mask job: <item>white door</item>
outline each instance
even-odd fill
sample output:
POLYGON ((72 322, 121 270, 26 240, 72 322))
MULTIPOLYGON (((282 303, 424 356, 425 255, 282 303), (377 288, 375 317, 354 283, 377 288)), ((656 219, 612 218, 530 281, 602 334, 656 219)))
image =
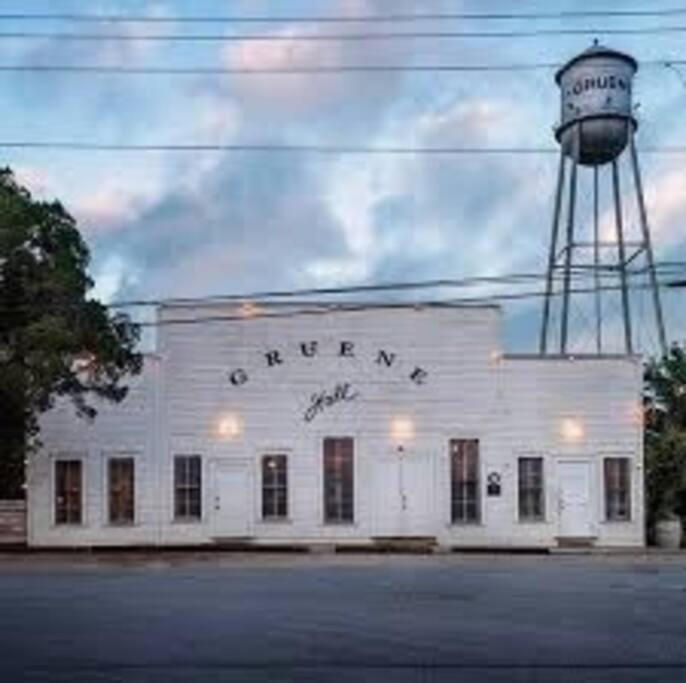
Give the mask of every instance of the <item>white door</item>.
POLYGON ((559 500, 559 537, 588 537, 592 535, 591 503, 591 462, 584 460, 558 462, 559 500))
POLYGON ((409 456, 405 454, 381 459, 375 462, 372 494, 375 508, 375 535, 380 536, 404 537, 431 535, 436 534, 432 527, 432 500, 431 459, 424 456, 409 456))
POLYGON ((218 537, 245 537, 251 535, 252 501, 252 485, 249 466, 248 462, 216 462, 212 468, 211 495, 211 519, 212 535, 218 537))

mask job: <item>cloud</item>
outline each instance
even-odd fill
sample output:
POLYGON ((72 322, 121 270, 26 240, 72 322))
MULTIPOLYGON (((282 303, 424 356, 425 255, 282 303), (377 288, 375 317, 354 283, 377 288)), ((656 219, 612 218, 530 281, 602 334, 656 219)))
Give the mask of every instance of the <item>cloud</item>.
MULTIPOLYGON (((401 73, 370 73, 340 72, 323 74, 233 75, 224 83, 223 91, 241 99, 244 107, 254 112, 267 114, 273 123, 276 116, 289 125, 306 127, 306 131, 336 130, 341 128, 373 130, 379 117, 386 111, 404 81, 401 73)), ((230 42, 221 51, 220 59, 227 68, 255 70, 265 69, 282 70, 313 67, 336 67, 411 63, 415 56, 415 44, 412 40, 398 41, 368 40, 320 40, 327 35, 366 32, 367 28, 356 23, 328 24, 291 23, 270 30, 261 28, 259 33, 274 36, 278 40, 268 41, 247 40, 230 42), (314 40, 298 40, 296 36, 309 36, 314 40)), ((358 0, 352 3, 345 0, 330 3, 333 16, 363 16, 388 12, 388 5, 370 0, 358 0)))
POLYGON ((97 188, 94 192, 82 195, 69 208, 88 234, 100 233, 118 229, 121 225, 138 217, 152 200, 154 195, 148 190, 133 188, 120 180, 111 180, 97 188))
POLYGON ((36 166, 21 165, 11 168, 18 183, 30 191, 35 196, 41 199, 48 199, 55 195, 54 190, 55 182, 50 170, 36 166))
POLYGON ((116 234, 105 234, 97 243, 99 253, 117 253, 133 270, 145 273, 145 291, 166 295, 196 294, 290 286, 307 278, 308 265, 316 259, 337 256, 346 251, 334 218, 322 198, 316 166, 305 157, 290 155, 265 158, 258 155, 224 158, 193 191, 177 186, 148 208, 135 220, 120 227, 116 234))
POLYGON ((664 173, 656 179, 650 181, 646 189, 646 203, 653 235, 656 241, 663 249, 686 241, 686 169, 680 166, 664 173))
POLYGON ((444 145, 463 143, 468 140, 472 143, 486 144, 486 143, 511 139, 513 131, 520 130, 526 119, 526 112, 522 106, 511 100, 504 98, 480 96, 466 101, 460 98, 449 102, 448 106, 429 111, 419 117, 415 125, 416 133, 429 144, 444 145))
MULTIPOLYGON (((498 274, 520 269, 543 269, 548 228, 547 211, 553 191, 554 159, 543 157, 495 157, 487 155, 420 155, 386 156, 345 159, 337 162, 329 175, 327 197, 345 237, 350 254, 345 260, 322 264, 319 274, 362 275, 369 280, 392 280, 455 277, 480 273, 498 274)), ((511 134, 509 125, 525 119, 527 108, 508 99, 495 97, 461 101, 457 98, 430 101, 408 112, 392 113, 377 134, 378 140, 400 139, 401 143, 434 148, 453 144, 490 145, 511 134)))
MULTIPOLYGON (((222 60, 226 67, 236 69, 261 70, 281 70, 317 66, 336 67, 343 63, 344 51, 340 43, 298 40, 292 36, 306 35, 315 37, 323 31, 313 26, 294 24, 272 30, 267 34, 279 39, 265 42, 248 40, 227 44, 222 53, 222 60)), ((291 113, 302 112, 323 103, 343 96, 346 90, 343 77, 329 77, 323 78, 306 74, 255 75, 239 77, 234 88, 239 95, 260 106, 271 106, 275 104, 291 113), (319 81, 314 88, 313 78, 319 81)))
MULTIPOLYGON (((684 243, 686 239, 686 171, 680 166, 670 164, 665 168, 652 168, 650 174, 642 172, 646 207, 653 244, 657 252, 663 252, 684 243)), ((623 222, 626 240, 641 240, 640 219, 634 187, 627 167, 624 176, 624 187, 622 195, 623 222)), ((601 209, 600 232, 603 241, 615 242, 617 237, 614 206, 610 203, 609 188, 601 209)), ((609 171, 603 175, 605 183, 610 183, 609 171)))
MULTIPOLYGON (((85 29, 83 24, 76 22, 62 26, 58 33, 86 33, 97 36, 97 40, 71 41, 48 37, 36 42, 29 42, 30 47, 24 51, 23 61, 26 65, 77 64, 136 66, 162 49, 161 43, 142 39, 151 30, 146 25, 133 23, 88 24, 85 29), (116 39, 112 36, 125 36, 125 40, 116 39)), ((139 14, 150 18, 170 16, 169 9, 160 3, 148 3, 139 14)), ((167 24, 165 31, 174 32, 174 24, 167 24)), ((101 14, 108 14, 108 10, 102 10, 101 14)), ((99 13, 93 8, 93 14, 99 13)))

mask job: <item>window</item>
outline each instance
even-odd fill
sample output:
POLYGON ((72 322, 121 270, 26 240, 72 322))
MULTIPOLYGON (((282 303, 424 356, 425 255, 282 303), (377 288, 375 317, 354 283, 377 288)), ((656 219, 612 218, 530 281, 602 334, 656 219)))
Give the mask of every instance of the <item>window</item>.
POLYGON ((606 520, 611 521, 629 521, 631 517, 630 472, 630 458, 616 457, 617 458, 605 458, 604 463, 605 512, 606 520))
POLYGON ((58 460, 55 464, 55 524, 82 524, 82 460, 58 460))
POLYGON ((174 500, 175 520, 196 520, 201 518, 201 457, 197 455, 181 455, 174 458, 174 500))
POLYGON ((113 457, 108 460, 109 509, 109 524, 132 524, 134 520, 134 459, 130 457, 113 457))
POLYGON ((353 438, 325 438, 324 443, 324 518, 326 523, 350 523, 354 521, 354 491, 353 438))
POLYGON ((469 440, 457 439, 451 441, 450 447, 451 469, 451 502, 452 514, 451 518, 453 523, 475 523, 480 521, 479 466, 479 440, 469 440))
POLYGON ((262 519, 283 519, 288 517, 288 488, 287 455, 265 455, 262 459, 262 519))
POLYGON ((543 459, 538 457, 519 458, 518 469, 519 519, 523 521, 542 521, 544 517, 544 492, 543 459))

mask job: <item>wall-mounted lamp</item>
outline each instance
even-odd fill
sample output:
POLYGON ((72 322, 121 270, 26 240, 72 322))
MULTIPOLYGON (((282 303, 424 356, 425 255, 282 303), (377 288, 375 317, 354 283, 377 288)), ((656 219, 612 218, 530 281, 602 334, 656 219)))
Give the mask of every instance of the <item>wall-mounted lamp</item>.
POLYGON ((242 434, 243 428, 242 422, 238 416, 234 415, 224 415, 219 421, 217 428, 217 434, 222 439, 228 440, 236 438, 242 434))
POLYGON ((247 301, 242 303, 239 309, 240 315, 244 318, 248 318, 248 319, 257 317, 263 312, 260 306, 250 301, 247 301))
POLYGON ((415 432, 414 423, 411 418, 405 417, 394 417, 391 422, 391 440, 399 452, 403 452, 408 443, 414 438, 415 432))
POLYGON ((638 402, 632 404, 630 408, 630 418, 632 423, 640 427, 644 426, 645 416, 645 412, 642 403, 638 402))
POLYGON ((570 443, 577 443, 583 440, 585 436, 585 430, 583 422, 579 419, 573 418, 566 418, 561 421, 560 431, 563 441, 570 443))
POLYGON ((495 366, 499 365, 502 361, 504 356, 502 350, 492 350, 490 354, 490 361, 491 365, 495 366))

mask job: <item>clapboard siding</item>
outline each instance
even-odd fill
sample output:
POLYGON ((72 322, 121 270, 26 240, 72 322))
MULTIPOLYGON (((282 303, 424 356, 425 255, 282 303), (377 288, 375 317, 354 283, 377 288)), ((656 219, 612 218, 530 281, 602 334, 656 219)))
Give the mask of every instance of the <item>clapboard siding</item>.
POLYGON ((432 485, 431 532, 445 545, 553 545, 558 531, 556 465, 558 458, 576 455, 593 458, 595 485, 599 486, 603 454, 622 454, 632 458, 634 509, 631 523, 602 524, 602 499, 596 490, 596 534, 603 545, 643 544, 641 425, 637 417, 641 383, 639 362, 631 358, 581 359, 539 359, 502 356, 500 311, 495 308, 374 308, 358 311, 323 310, 311 315, 290 315, 285 305, 268 310, 279 317, 178 324, 173 321, 236 316, 237 309, 226 304, 202 307, 172 306, 161 308, 157 357, 147 359, 145 375, 133 381, 130 395, 122 405, 104 409, 93 426, 73 418, 70 406, 60 405, 43 420, 44 450, 30 463, 30 537, 32 544, 213 543, 213 468, 220 463, 245 463, 250 476, 249 535, 259 542, 363 542, 379 534, 379 482, 374 479, 380 461, 399 457, 390 429, 395 418, 411 418, 416 434, 404 445, 406 458, 424 458, 432 485), (502 475, 502 495, 496 499, 483 495, 481 524, 461 528, 450 524, 449 439, 476 438, 480 439, 482 489, 489 470, 502 475), (355 440, 355 524, 348 526, 323 525, 322 444, 326 436, 352 436, 355 440), (84 458, 87 486, 85 523, 76 529, 53 526, 51 476, 55 457, 70 452, 84 458), (105 458, 110 451, 136 453, 137 525, 124 530, 106 525, 105 458), (197 523, 173 522, 173 454, 200 454, 203 458, 203 520, 197 523), (260 456, 281 451, 289 456, 289 521, 274 523, 260 521, 260 456), (547 517, 543 523, 523 524, 517 520, 517 456, 534 453, 545 457, 547 517), (307 422, 304 417, 314 394, 348 382, 358 398, 331 407, 307 422), (584 438, 573 446, 562 439, 561 422, 571 418, 584 425, 584 438), (239 420, 240 433, 227 438, 218 429, 226 417, 239 420), (380 349, 396 355, 392 368, 376 362, 380 349), (303 357, 299 345, 317 341, 317 357, 303 357), (249 378, 242 386, 231 385, 230 374, 240 368, 249 378), (278 350, 283 362, 270 368, 265 354, 278 350), (417 367, 428 373, 421 386, 410 380, 417 367), (341 343, 353 343, 353 357, 341 357, 341 343))

